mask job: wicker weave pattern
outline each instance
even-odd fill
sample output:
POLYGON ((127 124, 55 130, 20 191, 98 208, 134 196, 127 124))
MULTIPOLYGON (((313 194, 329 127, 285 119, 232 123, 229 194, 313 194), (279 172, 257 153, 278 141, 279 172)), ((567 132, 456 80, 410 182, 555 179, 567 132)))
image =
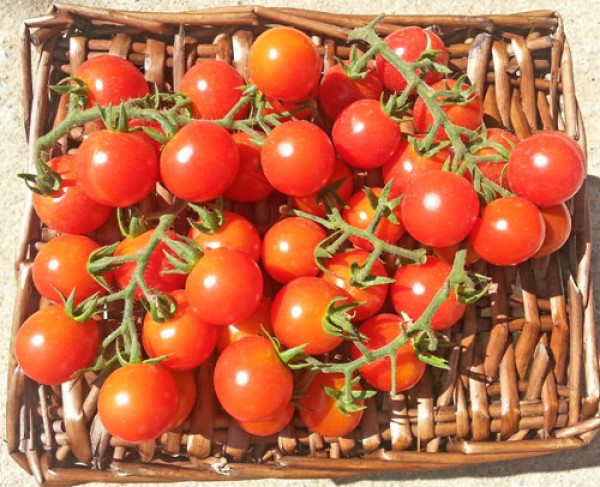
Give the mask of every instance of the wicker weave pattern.
MULTIPOLYGON (((158 441, 134 446, 109 437, 95 414, 98 388, 91 384, 94 376, 56 388, 37 385, 26 378, 14 362, 10 364, 7 437, 10 455, 40 482, 209 480, 223 479, 224 472, 236 480, 269 477, 305 478, 349 476, 374 471, 445 468, 465 464, 542 455, 587 444, 599 430, 600 383, 590 276, 590 231, 585 185, 571 203, 574 230, 565 248, 554 255, 512 268, 481 267, 495 282, 495 293, 468 309, 463 321, 451 329, 450 340, 457 345, 446 352, 452 371, 429 370, 418 387, 391 399, 381 394, 370 400, 360 428, 346 438, 323 438, 308 431, 298 419, 275 437, 260 439, 246 434, 220 410, 212 389, 212 363, 200 367, 197 377, 200 398, 190 420, 179 430, 164 435, 158 441), (75 465, 76 461, 95 466, 97 470, 75 465)), ((85 59, 109 52, 126 58, 144 69, 146 79, 164 90, 176 90, 185 71, 201 59, 216 58, 230 63, 245 77, 247 53, 254 37, 272 23, 297 27, 314 36, 326 70, 337 57, 348 58, 347 29, 368 23, 370 16, 346 16, 303 10, 244 7, 171 14, 129 13, 58 4, 49 15, 26 21, 22 31, 23 82, 26 129, 31 142, 65 117, 67 100, 49 92, 47 86, 76 71, 85 59), (35 75, 31 72, 32 46, 39 61, 35 75)), ((561 129, 585 146, 585 135, 574 93, 570 54, 558 15, 547 11, 513 15, 480 17, 436 16, 389 16, 378 28, 383 35, 402 25, 435 26, 449 48, 451 69, 467 72, 485 101, 487 126, 508 126, 520 139, 537 130, 561 129)), ((13 328, 13 337, 22 322, 43 303, 32 286, 30 267, 36 252, 53 235, 28 208, 17 271, 19 286, 13 328)), ((262 204, 235 208, 264 226, 278 214, 279 199, 262 204)), ((55 147, 56 154, 75 149, 86 128, 78 128, 55 147)), ((115 228, 107 228, 94 235, 100 241, 115 241, 115 228)))

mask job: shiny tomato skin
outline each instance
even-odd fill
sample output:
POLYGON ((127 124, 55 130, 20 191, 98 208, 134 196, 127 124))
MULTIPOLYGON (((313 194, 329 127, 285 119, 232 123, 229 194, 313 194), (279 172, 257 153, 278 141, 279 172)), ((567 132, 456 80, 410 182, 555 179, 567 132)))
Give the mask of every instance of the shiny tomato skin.
POLYGON ((342 342, 342 338, 327 334, 323 328, 322 321, 329 303, 335 298, 342 297, 347 297, 344 292, 317 277, 300 277, 290 282, 277 293, 272 305, 271 318, 275 334, 282 344, 289 348, 307 344, 303 351, 310 355, 319 355, 333 350, 342 342))
MULTIPOLYGON (((365 322, 357 329, 369 339, 364 344, 367 349, 371 351, 379 349, 393 341, 401 332, 404 323, 399 316, 392 314, 381 314, 373 317, 365 322)), ((413 387, 421 380, 426 368, 426 364, 418 359, 413 344, 409 342, 399 348, 396 353, 396 392, 401 392, 413 387)), ((359 367, 359 372, 366 382, 376 389, 386 391, 392 391, 392 379, 391 366, 389 356, 359 367)), ((354 361, 362 356, 361 352, 353 345, 351 349, 351 357, 354 361)))
POLYGON ((175 371, 171 370, 170 372, 176 383, 179 395, 179 403, 178 408, 168 429, 168 430, 172 430, 181 426, 190 415, 196 403, 197 391, 196 380, 193 371, 175 371))
POLYGON ((316 223, 301 217, 290 217, 279 221, 269 228, 263 239, 262 252, 262 262, 265 269, 277 282, 286 283, 298 277, 307 276, 315 276, 320 272, 315 262, 314 252, 319 243, 325 239, 327 235, 321 226, 316 223))
POLYGON ((97 105, 106 106, 110 105, 117 106, 122 102, 132 98, 141 98, 149 94, 148 85, 142 73, 130 62, 118 56, 112 55, 101 55, 89 59, 81 64, 76 73, 76 77, 82 80, 88 89, 88 108, 97 105))
MULTIPOLYGON (((128 125, 130 129, 141 128, 145 127, 154 131, 162 135, 165 135, 162 127, 160 123, 156 121, 145 120, 141 119, 132 119, 128 121, 128 125)), ((159 158, 160 152, 163 144, 151 136, 143 130, 134 130, 132 133, 141 137, 147 142, 151 144, 154 148, 159 158)))
POLYGON ((275 27, 267 30, 257 37, 252 46, 248 55, 248 69, 249 77, 266 96, 286 101, 297 101, 306 99, 317 87, 321 74, 322 62, 315 46, 309 37, 301 31, 287 27, 275 27))
POLYGON ((258 336, 249 336, 230 344, 220 355, 215 366, 214 377, 215 392, 220 403, 228 414, 238 421, 264 421, 277 415, 288 406, 292 396, 293 388, 293 377, 289 368, 280 360, 271 343, 267 338, 258 336))
POLYGON ((261 249, 261 239, 255 226, 246 218, 236 213, 226 210, 223 213, 223 224, 218 230, 212 233, 205 233, 193 227, 188 231, 188 237, 197 242, 204 251, 208 251, 219 248, 226 248, 238 250, 247 255, 257 262, 260 257, 261 249))
POLYGON ((267 179, 274 188, 289 196, 304 196, 319 191, 329 179, 335 166, 335 155, 333 146, 327 134, 317 126, 307 121, 289 121, 281 124, 274 128, 267 136, 261 151, 261 160, 264 173, 267 179))
MULTIPOLYGON (((509 189, 505 171, 506 161, 499 162, 480 162, 476 164, 486 178, 503 187, 509 189)), ((488 128, 486 131, 487 139, 492 142, 498 143, 510 152, 518 141, 517 137, 513 134, 505 130, 496 128, 488 128)), ((498 156, 499 152, 491 147, 486 147, 474 153, 475 156, 498 156)))
MULTIPOLYGON (((416 26, 406 26, 399 29, 389 34, 384 40, 385 44, 401 59, 406 62, 413 62, 417 61, 425 50, 435 50, 439 52, 435 62, 447 66, 449 58, 445 45, 441 38, 431 30, 426 30, 416 26)), ((376 57, 376 65, 377 73, 381 81, 386 88, 391 91, 402 92, 407 86, 407 81, 384 57, 379 54, 376 57)), ((426 74, 425 79, 426 83, 430 85, 441 79, 444 74, 431 70, 426 74)), ((418 68, 415 72, 419 73, 418 68)))
POLYGON ((137 363, 124 366, 111 373, 106 379, 101 387, 98 399, 98 414, 102 423, 111 435, 131 443, 137 444, 155 439, 170 428, 178 412, 179 402, 179 393, 177 384, 171 373, 164 366, 141 363, 137 363))
MULTIPOLYGON (((364 265, 370 253, 362 250, 349 250, 351 251, 335 254, 327 263, 325 267, 329 272, 324 272, 322 276, 323 280, 345 291, 353 301, 364 303, 353 309, 354 315, 353 321, 361 321, 368 318, 378 312, 383 305, 386 298, 389 286, 388 284, 381 284, 364 288, 351 285, 349 281, 352 275, 351 264, 355 263, 360 266, 364 265)), ((373 276, 387 277, 387 272, 382 261, 376 260, 371 270, 373 276)))
POLYGON ((44 245, 36 256, 32 268, 32 277, 37 290, 43 296, 51 301, 58 303, 62 303, 61 294, 68 298, 73 290, 75 293, 74 304, 78 304, 85 299, 97 293, 101 295, 106 294, 106 290, 87 272, 87 262, 92 252, 100 248, 99 244, 86 236, 76 235, 61 235, 51 240, 44 245))
POLYGON ((556 206, 574 196, 581 186, 585 178, 585 158, 582 150, 576 142, 561 132, 540 132, 520 141, 511 152, 506 173, 507 180, 511 189, 516 195, 527 199, 540 207, 556 206))
POLYGON ((234 140, 227 130, 213 122, 207 121, 197 121, 189 124, 180 129, 163 148, 160 160, 160 168, 162 179, 167 189, 178 198, 193 202, 203 202, 211 200, 223 194, 233 181, 238 171, 240 163, 239 153, 234 140))
POLYGON ((256 262, 240 251, 226 248, 218 248, 204 254, 189 275, 185 287, 186 294, 188 301, 194 310, 206 321, 215 325, 227 325, 245 319, 256 309, 263 293, 263 276, 256 262))
MULTIPOLYGON (((180 82, 179 91, 191 98, 194 117, 211 120, 217 120, 225 117, 235 105, 239 102, 243 95, 242 87, 246 84, 243 78, 232 66, 221 60, 201 60, 187 71, 180 82)), ((239 120, 245 118, 249 111, 248 103, 236 113, 234 119, 239 120)))
POLYGON ((41 309, 33 314, 22 324, 17 333, 14 344, 15 356, 24 373, 33 380, 41 384, 50 385, 57 385, 69 380, 79 371, 92 365, 100 345, 100 335, 97 323, 93 319, 80 323, 67 316, 63 306, 51 306, 41 309))
POLYGON ((443 247, 455 244, 465 239, 469 234, 474 225, 479 213, 480 203, 476 192, 471 184, 463 177, 457 174, 444 171, 431 171, 422 174, 414 178, 404 194, 401 207, 402 221, 407 231, 418 241, 426 245, 437 247, 443 247))
POLYGON ((362 169, 371 169, 379 167, 386 163, 393 155, 396 150, 401 139, 401 132, 399 124, 390 118, 384 111, 379 100, 363 99, 355 102, 345 108, 337 117, 332 128, 332 139, 336 150, 342 159, 351 166, 362 169))
POLYGON ((236 421, 240 427, 242 429, 248 433, 257 436, 266 437, 278 433, 290 423, 294 414, 295 410, 293 403, 290 402, 286 407, 274 416, 265 420, 252 422, 250 421, 236 421))
POLYGON ((560 249, 565 244, 569 237, 572 225, 569 211, 565 203, 561 203, 557 205, 540 209, 545 225, 545 237, 542 245, 533 257, 542 257, 550 254, 560 249))
POLYGON ((75 155, 75 169, 78 181, 84 192, 92 199, 101 205, 116 207, 124 207, 132 205, 140 201, 151 193, 155 186, 159 176, 159 166, 157 154, 153 146, 141 137, 134 133, 113 132, 106 130, 99 130, 90 134, 81 144, 75 155))
POLYGON ((483 209, 470 235, 470 242, 476 252, 486 261, 496 265, 503 266, 516 265, 535 255, 542 245, 545 237, 545 227, 544 220, 540 211, 534 204, 524 198, 516 197, 507 197, 494 200, 483 209))
POLYGON ((271 308, 272 302, 267 296, 263 296, 260 301, 257 307, 249 316, 244 319, 228 325, 217 327, 217 339, 216 348, 220 353, 231 343, 239 340, 244 337, 257 335, 264 336, 263 327, 271 336, 274 332, 271 322, 271 308))
POLYGON ((144 349, 150 358, 169 356, 160 364, 172 370, 184 371, 192 369, 204 363, 210 356, 215 348, 217 332, 216 327, 208 323, 192 310, 186 298, 184 290, 176 290, 171 295, 177 304, 177 311, 171 319, 163 322, 156 322, 148 312, 144 319, 142 331, 142 338, 144 349))
MULTIPOLYGON (((423 313, 450 274, 452 266, 444 260, 429 256, 425 263, 420 265, 412 264, 402 266, 397 269, 394 278, 396 282, 391 285, 390 292, 394 308, 398 314, 405 313, 415 322, 423 313)), ((467 305, 457 301, 454 291, 452 289, 447 299, 438 309, 433 316, 431 323, 434 330, 440 331, 448 328, 458 321, 463 315, 467 305)))
POLYGON ((42 223, 62 233, 75 234, 86 234, 99 228, 107 221, 112 212, 112 207, 99 204, 86 195, 82 188, 78 184, 74 169, 75 157, 71 155, 61 155, 50 160, 47 164, 61 176, 61 189, 50 195, 42 195, 32 192, 32 202, 35 210, 42 223), (70 215, 66 219, 65 215, 70 215))
MULTIPOLYGON (((363 415, 363 410, 347 414, 339 410, 334 399, 325 392, 324 386, 339 391, 343 389, 345 379, 342 373, 327 373, 319 372, 315 376, 304 390, 303 396, 298 400, 300 417, 306 426, 315 433, 325 437, 337 437, 344 436, 352 432, 359 424, 363 415)), ((362 386, 358 383, 352 387, 354 391, 362 391, 362 386)), ((355 403, 360 406, 364 406, 364 401, 359 400, 355 403)))

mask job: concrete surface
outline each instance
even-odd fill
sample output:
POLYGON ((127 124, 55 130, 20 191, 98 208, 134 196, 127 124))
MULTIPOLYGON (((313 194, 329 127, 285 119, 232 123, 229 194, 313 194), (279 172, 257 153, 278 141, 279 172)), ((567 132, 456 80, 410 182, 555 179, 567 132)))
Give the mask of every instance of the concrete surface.
MULTIPOLYGON (((177 11, 217 6, 258 3, 269 6, 278 5, 297 6, 339 12, 463 14, 507 13, 537 9, 549 9, 559 11, 564 19, 566 34, 572 48, 577 92, 588 133, 589 163, 593 225, 595 232, 600 228, 600 198, 598 191, 600 170, 600 44, 594 39, 600 27, 600 17, 593 2, 582 0, 573 1, 519 0, 504 2, 489 0, 434 0, 430 1, 376 0, 361 2, 325 0, 306 0, 302 2, 263 0, 248 1, 222 0, 173 0, 166 2, 155 0, 72 0, 73 3, 136 10, 170 10, 177 11)), ((51 0, 0 0, 0 124, 3 141, 0 145, 0 158, 4 168, 4 186, 0 192, 2 215, 0 255, 0 316, 4 317, 0 324, 0 402, 4 401, 6 390, 5 382, 10 322, 14 292, 13 262, 20 225, 25 188, 15 175, 26 168, 27 152, 22 124, 18 62, 17 29, 22 20, 43 14, 51 5, 51 0)), ((597 485, 600 480, 600 441, 595 441, 590 447, 549 457, 486 465, 432 473, 403 473, 379 475, 339 482, 329 481, 255 481, 242 484, 249 487, 284 485, 289 486, 330 486, 338 484, 354 487, 386 486, 405 481, 419 487, 428 487, 443 484, 447 487, 459 487, 466 483, 487 486, 553 485, 582 486, 597 485)), ((0 417, 0 486, 32 486, 35 482, 9 458, 5 445, 5 411, 2 403, 0 417)), ((598 275, 599 267, 597 259, 593 274, 598 275)), ((227 485, 219 482, 215 487, 227 485)))

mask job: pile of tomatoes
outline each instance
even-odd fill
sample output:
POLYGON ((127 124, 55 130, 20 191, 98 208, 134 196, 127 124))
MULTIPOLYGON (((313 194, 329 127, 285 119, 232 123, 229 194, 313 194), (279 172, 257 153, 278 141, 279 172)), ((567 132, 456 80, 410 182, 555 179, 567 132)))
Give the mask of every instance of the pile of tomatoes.
MULTIPOLYGON (((285 427, 296 413, 311 430, 326 437, 346 435, 360 423, 367 389, 404 392, 421 379, 426 366, 410 341, 397 350, 394 372, 387 357, 361 366, 352 381, 353 404, 338 408, 346 378, 340 373, 293 371, 284 361, 285 351, 299 347, 308 356, 345 362, 387 345, 420 316, 448 278, 457 248, 468 247, 470 264, 480 258, 496 265, 513 265, 554 252, 564 244, 570 232, 570 215, 565 203, 581 187, 585 172, 583 154, 575 142, 560 133, 541 132, 519 142, 509 131, 483 127, 482 100, 460 80, 444 78, 443 68, 420 74, 435 91, 445 116, 466 135, 464 142, 474 156, 492 156, 487 160, 455 172, 447 171, 454 150, 443 127, 436 132, 432 147, 419 147, 433 121, 427 100, 413 93, 408 97, 416 136, 402 133, 400 122, 385 104, 391 95, 407 89, 406 79, 380 54, 362 73, 353 73, 350 65, 337 64, 322 75, 322 60, 310 38, 296 29, 277 27, 265 31, 255 41, 248 56, 248 80, 223 61, 200 61, 182 78, 178 91, 190 98, 193 121, 174 128, 159 117, 154 120, 129 118, 125 131, 112 131, 99 122, 74 153, 57 157, 46 164, 61 177, 61 189, 51 194, 34 194, 33 205, 41 221, 61 234, 42 246, 33 263, 33 280, 41 296, 54 303, 34 313, 19 329, 14 348, 20 366, 30 378, 43 384, 60 384, 95 362, 103 341, 113 332, 97 314, 76 322, 63 302, 72 307, 122 291, 143 271, 142 283, 125 303, 125 308, 159 297, 177 311, 163 318, 148 311, 137 326, 145 361, 126 362, 138 336, 122 335, 117 346, 98 400, 99 418, 110 433, 134 444, 150 440, 182 425, 207 391, 197 390, 194 370, 215 355, 214 390, 222 407, 246 432, 270 436, 285 427), (203 206, 218 198, 243 205, 260 203, 280 193, 298 214, 287 211, 264 231, 242 214, 226 209, 209 224, 210 211, 184 227, 169 228, 150 254, 145 250, 155 234, 151 227, 104 248, 87 235, 111 223, 116 209, 139 205, 155 195, 157 184, 177 199, 203 206), (354 284, 353 273, 371 259, 374 243, 355 235, 324 263, 324 272, 315 260, 315 250, 331 233, 327 211, 336 211, 345 223, 373 235, 388 245, 399 245, 411 238, 428 251, 424 263, 401 263, 383 254, 370 263, 370 275, 386 279, 371 287, 354 284), (344 334, 329 332, 324 324, 340 304, 358 302, 348 315, 361 341, 346 347, 344 334), (384 192, 400 201, 373 228, 374 200, 384 192), (201 255, 185 273, 178 266, 180 257, 173 242, 201 250, 201 255), (100 282, 87 271, 90 255, 112 258, 100 282), (489 202, 475 189, 482 176, 505 191, 489 202), (257 118, 257 107, 243 101, 248 84, 257 87, 264 102, 257 118), (357 174, 377 183, 366 190, 353 185, 357 174), (327 187, 335 189, 335 199, 320 198, 327 187), (255 124, 235 125, 254 116, 255 124), (145 267, 132 257, 144 256, 145 267), (465 95, 456 101, 452 93, 465 95)), ((150 95, 141 71, 119 57, 104 55, 83 62, 76 75, 87 89, 87 107, 107 107, 150 95)), ((389 35, 384 42, 405 62, 417 62, 426 49, 434 50, 437 65, 448 65, 448 55, 440 36, 418 27, 405 27, 389 35)), ((453 290, 431 319, 432 330, 444 331, 460 320, 466 307, 453 290)))

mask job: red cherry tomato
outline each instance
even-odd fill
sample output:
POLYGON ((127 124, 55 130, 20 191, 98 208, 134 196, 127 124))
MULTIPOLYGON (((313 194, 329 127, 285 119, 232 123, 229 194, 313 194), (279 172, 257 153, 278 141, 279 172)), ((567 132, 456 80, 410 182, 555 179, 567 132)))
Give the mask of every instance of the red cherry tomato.
POLYGON ((239 421, 263 421, 272 418, 288 407, 292 396, 293 388, 293 377, 289 368, 280 360, 271 343, 267 338, 256 336, 249 336, 230 344, 219 357, 215 366, 214 379, 215 392, 220 403, 228 414, 239 421))
POLYGON ((163 148, 160 160, 160 170, 163 181, 168 190, 174 195, 185 200, 195 202, 203 202, 211 200, 223 194, 233 181, 238 171, 240 160, 238 151, 235 142, 230 134, 222 127, 212 122, 204 121, 197 121, 189 124, 182 128, 163 148))
POLYGON ((279 432, 288 425, 294 414, 295 410, 293 403, 289 403, 286 407, 274 416, 265 420, 252 422, 248 421, 237 421, 238 425, 245 431, 256 436, 269 436, 279 432))
MULTIPOLYGON (((462 243, 458 243, 450 246, 444 247, 437 247, 433 248, 433 250, 437 256, 444 260, 451 265, 453 264, 456 256, 457 251, 461 248, 462 243)), ((475 251, 472 246, 469 240, 466 240, 466 248, 467 252, 465 260, 465 264, 469 265, 474 263, 478 261, 480 257, 475 251)))
POLYGON ((50 306, 34 313, 20 326, 15 339, 14 348, 17 361, 27 376, 40 384, 57 385, 69 380, 79 371, 92 365, 100 345, 100 335, 97 323, 93 319, 80 323, 67 316, 62 306, 50 306))
POLYGON ((169 427, 168 430, 172 430, 182 425, 189 416, 194 408, 196 401, 197 389, 195 377, 192 371, 170 371, 176 383, 179 395, 179 406, 169 427))
MULTIPOLYGON (((403 322, 399 316, 392 314, 380 314, 364 322, 359 328, 360 333, 369 338, 364 344, 367 349, 371 351, 384 347, 398 337, 402 330, 403 322)), ((396 351, 396 392, 402 392, 415 386, 421 379, 425 371, 426 364, 417 357, 413 344, 408 342, 396 351)), ((386 391, 392 391, 392 372, 389 356, 359 367, 359 372, 368 384, 379 390, 386 391)), ((351 356, 354 361, 362 356, 361 352, 353 345, 351 349, 351 356)))
POLYGON ((518 264, 532 257, 541 248, 545 235, 545 227, 544 220, 540 211, 534 204, 527 200, 519 197, 508 197, 494 200, 483 209, 470 235, 470 242, 476 252, 486 261, 496 265, 505 266, 518 264))
POLYGON ((263 295, 257 307, 247 318, 229 325, 217 327, 217 341, 216 348, 221 352, 231 343, 239 340, 244 337, 257 335, 264 336, 263 327, 271 336, 274 332, 271 322, 271 309, 272 301, 267 297, 263 295))
MULTIPOLYGON (((414 322, 420 317, 451 273, 451 265, 441 259, 434 257, 428 257, 426 262, 421 265, 405 265, 398 268, 394 277, 396 282, 391 285, 390 292, 394 308, 398 314, 406 313, 414 322)), ((451 291, 448 298, 438 309, 433 316, 431 323, 434 330, 443 330, 449 328, 463 316, 466 305, 457 301, 455 293, 451 291)))
MULTIPOLYGON (((139 119, 132 119, 127 122, 130 129, 132 129, 139 127, 145 127, 154 131, 159 134, 164 135, 164 131, 160 123, 156 121, 152 121, 139 119)), ((131 132, 141 137, 153 146, 158 156, 160 156, 160 152, 163 144, 151 136, 143 130, 136 130, 131 132)))
POLYGON ((576 142, 560 132, 539 132, 521 141, 516 145, 511 153, 506 173, 509 186, 516 195, 527 199, 540 207, 556 206, 574 196, 581 186, 585 178, 585 160, 583 152, 576 142))
POLYGON ((401 132, 399 124, 390 118, 384 111, 379 100, 363 99, 353 103, 344 109, 335 120, 332 131, 332 139, 336 150, 342 159, 351 166, 363 169, 370 169, 382 166, 391 158, 396 150, 401 139, 401 132))
POLYGON ((569 237, 571 230, 571 217, 568 209, 565 203, 540 209, 545 225, 545 237, 542 245, 533 257, 542 257, 550 254, 560 249, 565 244, 569 237))
POLYGON ((204 319, 210 323, 217 325, 226 325, 242 320, 250 315, 257 307, 263 292, 263 278, 260 269, 255 261, 245 254, 237 250, 222 248, 205 253, 189 275, 185 288, 188 301, 194 310, 204 319))
POLYGON ((275 114, 281 115, 278 119, 281 122, 293 120, 310 120, 313 114, 312 103, 311 99, 314 93, 310 97, 304 100, 292 101, 285 101, 270 97, 264 97, 268 105, 264 107, 264 115, 275 114))
POLYGON ((179 394, 176 381, 168 370, 163 366, 141 363, 136 363, 119 368, 108 376, 101 388, 98 399, 98 413, 101 421, 110 434, 131 443, 141 443, 155 439, 170 428, 178 412, 179 402, 179 394))
MULTIPOLYGON (((480 162, 476 164, 486 178, 507 189, 509 189, 506 175, 504 174, 507 161, 499 162, 480 162)), ((487 131, 487 140, 499 144, 510 152, 518 141, 517 137, 506 130, 494 128, 489 128, 487 131)), ((498 156, 500 153, 492 147, 485 147, 474 153, 475 156, 498 156)))
POLYGON ((316 89, 321 74, 322 62, 315 46, 307 35, 298 30, 286 27, 275 27, 263 32, 253 43, 248 56, 248 67, 249 77, 266 96, 286 101, 295 101, 304 100, 316 89))
POLYGON ((265 176, 273 187, 287 195, 294 196, 304 196, 319 191, 326 183, 332 174, 335 163, 335 155, 332 143, 326 133, 314 124, 304 121, 289 121, 277 126, 269 133, 264 142, 261 153, 261 161, 265 176))
POLYGON ((454 173, 443 171, 433 171, 424 173, 413 179, 411 184, 405 191, 401 206, 402 220, 407 231, 418 241, 426 245, 437 247, 449 246, 464 240, 469 234, 477 218, 479 211, 479 199, 472 185, 464 178, 454 173))

